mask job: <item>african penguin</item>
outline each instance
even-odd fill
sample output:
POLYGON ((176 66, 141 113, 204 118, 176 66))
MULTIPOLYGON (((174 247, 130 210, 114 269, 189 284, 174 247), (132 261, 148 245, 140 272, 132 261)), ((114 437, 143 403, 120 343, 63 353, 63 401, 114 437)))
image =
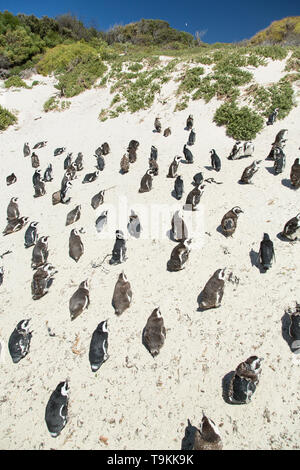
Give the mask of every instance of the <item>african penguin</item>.
POLYGON ((127 228, 130 235, 136 238, 139 238, 141 234, 142 229, 138 215, 132 210, 131 209, 131 214, 129 217, 129 221, 127 225, 127 228))
POLYGON ((99 205, 103 204, 104 200, 104 195, 105 191, 103 190, 92 197, 91 201, 91 205, 93 209, 96 209, 100 206, 99 205))
POLYGON ((7 235, 18 231, 20 230, 28 223, 29 219, 28 217, 19 217, 21 218, 14 219, 9 221, 6 227, 3 232, 3 235, 7 235))
POLYGON ((81 282, 77 290, 74 292, 69 301, 69 308, 71 320, 73 320, 77 318, 85 309, 87 309, 90 303, 89 296, 89 294, 88 283, 86 279, 85 281, 81 282))
POLYGON ((28 320, 23 320, 19 322, 14 330, 10 336, 8 344, 8 348, 13 362, 17 363, 29 353, 30 345, 32 334, 29 327, 29 323, 31 319, 26 319, 28 320))
POLYGON ((117 282, 115 286, 112 301, 112 305, 115 310, 115 315, 121 315, 125 310, 129 308, 132 300, 132 292, 130 283, 125 274, 123 270, 118 278, 117 282))
POLYGON ((77 205, 74 209, 67 214, 66 225, 67 226, 78 221, 80 219, 81 213, 81 205, 77 205))
POLYGON ((31 288, 32 296, 33 300, 37 300, 41 298, 48 293, 49 289, 52 284, 54 276, 57 272, 53 266, 49 262, 44 265, 39 267, 35 273, 34 272, 33 279, 31 284, 31 288))
POLYGON ((293 241, 300 239, 300 213, 299 213, 285 224, 283 231, 281 235, 290 240, 293 241))
POLYGON ((191 240, 185 240, 181 242, 172 250, 170 259, 167 263, 167 270, 172 272, 181 270, 185 268, 185 266, 184 266, 188 259, 190 250, 190 246, 191 240))
POLYGON ((109 264, 119 264, 125 261, 126 261, 126 253, 127 249, 126 248, 126 244, 123 232, 120 230, 116 230, 116 238, 112 253, 112 257, 109 262, 109 264))
POLYGON ((191 130, 193 127, 194 122, 193 115, 189 115, 186 122, 186 126, 187 130, 191 130))
POLYGON ((28 141, 27 143, 24 143, 23 149, 23 153, 24 157, 28 157, 29 156, 31 152, 30 149, 28 141))
POLYGON ((300 187, 300 159, 298 158, 296 158, 291 168, 290 175, 291 184, 295 189, 299 189, 300 187))
POLYGON ((50 397, 46 406, 45 415, 45 421, 49 432, 51 436, 55 438, 55 437, 59 436, 66 424, 68 419, 68 408, 69 392, 69 388, 68 379, 64 382, 60 382, 56 388, 52 393, 50 397))
POLYGON ((158 117, 156 117, 154 123, 154 125, 156 132, 160 133, 161 131, 161 125, 160 118, 158 117))
POLYGON ((24 235, 25 241, 25 248, 28 248, 34 245, 35 245, 36 242, 38 238, 37 228, 38 222, 31 222, 25 233, 25 237, 24 235))
POLYGON ((68 153, 67 156, 64 161, 64 170, 67 170, 71 164, 72 162, 72 153, 68 153))
POLYGON ((224 292, 225 284, 225 276, 226 268, 222 269, 219 269, 216 271, 214 273, 207 282, 199 297, 199 310, 205 310, 213 308, 217 308, 220 307, 224 292))
MULTIPOLYGON (((4 270, 3 266, 1 267, 0 268, 0 287, 3 283, 4 275, 4 270)), ((1 352, 1 347, 0 349, 0 354, 1 352)))
POLYGON ((31 156, 31 163, 33 168, 36 168, 40 166, 40 164, 38 156, 33 152, 31 156))
POLYGON ((193 190, 187 195, 186 202, 184 208, 186 210, 191 208, 193 212, 194 211, 197 210, 196 208, 199 203, 204 191, 205 185, 201 185, 199 188, 199 186, 195 186, 193 190))
POLYGON ((279 108, 275 108, 273 112, 268 116, 268 120, 266 124, 269 125, 273 125, 276 119, 278 114, 279 108))
POLYGON ((10 175, 6 177, 6 182, 7 186, 8 186, 15 183, 17 180, 17 178, 15 174, 14 173, 10 174, 10 175))
POLYGON ((235 206, 223 216, 221 223, 222 230, 224 235, 227 236, 232 236, 236 230, 238 217, 240 213, 244 213, 243 212, 240 207, 236 206, 235 206))
POLYGON ((250 141, 248 141, 244 143, 243 147, 243 151, 244 157, 248 157, 252 156, 252 155, 254 151, 254 146, 252 142, 250 141))
POLYGON ((249 166, 245 168, 243 172, 241 177, 240 182, 246 184, 252 183, 251 180, 253 176, 259 169, 260 168, 259 165, 261 162, 261 160, 256 160, 249 166))
POLYGON ((300 352, 300 304, 296 302, 296 306, 294 312, 290 307, 286 312, 289 316, 290 323, 289 328, 289 334, 291 341, 291 349, 293 353, 299 354, 300 352))
POLYGON ((88 183, 94 182, 98 177, 100 172, 99 171, 99 170, 94 171, 96 172, 86 174, 82 182, 83 184, 88 183))
POLYGON ((165 129, 163 135, 165 137, 169 137, 167 136, 171 135, 171 128, 169 127, 165 129))
POLYGON ((192 164, 194 160, 193 154, 192 153, 187 147, 187 145, 184 145, 183 149, 183 153, 185 158, 187 162, 187 163, 192 164))
POLYGON ((120 162, 121 173, 124 174, 128 172, 130 167, 128 155, 124 154, 120 162))
POLYGON ((41 141, 34 145, 33 149, 43 148, 45 145, 46 147, 47 141, 41 141))
POLYGON ((209 418, 203 413, 202 420, 199 429, 196 430, 194 438, 193 450, 222 450, 223 446, 219 429, 218 428, 213 421, 209 418))
POLYGON ((269 270, 272 265, 273 260, 275 257, 274 247, 273 243, 270 239, 269 235, 266 233, 264 233, 263 239, 260 244, 259 257, 260 264, 261 264, 264 269, 265 270, 269 270))
POLYGON ((76 263, 80 259, 84 252, 84 247, 81 238, 77 229, 72 229, 70 233, 69 242, 69 255, 76 263))
POLYGON ((41 236, 37 241, 33 249, 32 256, 32 260, 31 265, 32 269, 36 269, 46 263, 48 258, 49 253, 48 250, 48 236, 41 236))
POLYGON ((107 223, 107 217, 108 211, 106 210, 107 211, 103 211, 99 217, 96 220, 95 224, 97 232, 100 233, 103 229, 107 223))
POLYGON ((139 193, 149 192, 152 189, 153 173, 151 169, 148 169, 143 177, 142 177, 140 185, 139 193))
POLYGON ((195 144, 196 136, 196 134, 193 128, 190 132, 188 139, 187 145, 189 145, 190 146, 195 144))
POLYGON ((211 165, 214 170, 218 172, 221 170, 221 162, 220 158, 216 153, 214 149, 213 148, 210 152, 211 156, 211 165))
POLYGON ((66 149, 65 147, 60 147, 62 148, 56 148, 54 151, 54 156, 57 156, 62 154, 66 149))
POLYGON ((248 404, 251 400, 254 393, 259 382, 260 377, 261 373, 261 363, 263 359, 256 356, 250 356, 247 360, 243 362, 238 365, 232 378, 229 385, 228 398, 231 403, 238 404, 248 404))
POLYGON ((17 202, 18 200, 18 198, 16 197, 12 197, 14 198, 11 198, 10 202, 7 208, 7 219, 8 221, 12 221, 18 219, 20 215, 20 213, 17 202))
POLYGON ((33 197, 36 198, 40 197, 46 194, 46 192, 45 183, 42 181, 38 181, 34 186, 35 193, 33 197))
POLYGON ((102 155, 95 155, 95 156, 97 160, 97 168, 99 171, 103 171, 105 167, 105 161, 102 155))
POLYGON ((164 344, 166 337, 166 330, 164 325, 164 321, 161 314, 159 307, 158 307, 153 310, 147 321, 146 325, 143 331, 143 341, 145 346, 151 354, 153 358, 159 354, 160 350, 164 344))
POLYGON ((178 209, 174 214, 171 221, 171 231, 170 233, 174 241, 182 242, 188 238, 188 232, 187 227, 184 221, 183 216, 178 209))
POLYGON ((61 189, 60 194, 60 202, 64 204, 68 204, 71 200, 71 198, 69 195, 70 190, 72 186, 72 185, 71 181, 67 181, 63 188, 61 189))
POLYGON ((89 352, 89 360, 91 367, 92 372, 96 372, 101 366, 109 357, 107 352, 108 348, 108 337, 107 320, 100 322, 92 335, 89 352))
POLYGON ((275 159, 274 164, 274 174, 277 175, 283 172, 286 162, 286 157, 283 151, 277 147, 274 150, 274 155, 275 159))
POLYGON ((179 156, 175 156, 169 168, 169 171, 167 175, 168 178, 173 178, 177 176, 177 172, 180 160, 181 160, 181 157, 179 156))
POLYGON ((202 183, 204 179, 202 172, 198 172, 200 173, 195 174, 193 178, 193 184, 196 186, 200 186, 202 183))
POLYGON ((52 165, 50 162, 44 173, 43 180, 45 182, 51 182, 53 179, 52 174, 53 170, 52 165))
POLYGON ((184 183, 182 177, 179 175, 178 175, 174 183, 174 192, 177 200, 180 200, 182 197, 184 190, 184 183))
POLYGON ((101 149, 103 155, 108 155, 110 152, 110 148, 108 143, 106 142, 102 144, 101 149))
POLYGON ((156 147, 152 145, 151 148, 150 155, 150 159, 153 160, 157 160, 158 156, 158 151, 156 147))
POLYGON ((33 175, 32 180, 33 186, 34 186, 41 181, 41 169, 37 169, 33 175))
POLYGON ((243 145, 240 141, 236 141, 233 147, 229 156, 228 157, 229 160, 235 160, 240 158, 243 154, 243 145))

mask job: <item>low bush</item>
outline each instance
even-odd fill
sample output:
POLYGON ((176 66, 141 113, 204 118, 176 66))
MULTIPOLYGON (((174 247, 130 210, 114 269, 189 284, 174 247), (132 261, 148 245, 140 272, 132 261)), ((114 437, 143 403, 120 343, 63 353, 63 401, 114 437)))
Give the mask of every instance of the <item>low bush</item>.
POLYGON ((229 137, 232 137, 237 140, 251 140, 255 138, 257 133, 262 130, 264 121, 262 117, 246 106, 239 108, 235 102, 230 103, 223 103, 216 111, 213 120, 219 126, 226 126, 226 132, 229 137))
POLYGON ((3 108, 0 104, 0 130, 4 130, 6 129, 11 125, 16 123, 17 121, 17 117, 12 113, 5 108, 3 108))
POLYGON ((19 88, 23 87, 24 88, 29 88, 27 84, 17 75, 13 75, 9 77, 4 83, 5 88, 9 88, 14 87, 19 88))

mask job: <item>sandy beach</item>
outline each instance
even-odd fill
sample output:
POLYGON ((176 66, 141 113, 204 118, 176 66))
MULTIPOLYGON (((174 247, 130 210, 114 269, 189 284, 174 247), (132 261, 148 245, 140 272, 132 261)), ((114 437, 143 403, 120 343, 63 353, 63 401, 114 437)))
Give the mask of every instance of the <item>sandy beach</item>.
MULTIPOLYGON (((299 301, 299 243, 284 242, 277 237, 287 221, 300 212, 299 193, 289 187, 290 168, 300 151, 300 83, 294 83, 296 105, 285 119, 263 129, 254 141, 254 157, 233 161, 227 159, 235 141, 226 136, 225 128, 213 124, 214 113, 220 102, 191 101, 187 109, 174 113, 176 81, 166 83, 151 109, 100 122, 98 116, 101 109, 109 105, 113 97, 107 88, 96 87, 70 99, 71 107, 63 112, 43 112, 43 104, 55 91, 55 78, 36 75, 25 82, 40 81, 33 89, 0 89, 0 104, 18 112, 18 123, 1 134, 0 172, 2 189, 0 219, 2 230, 6 227, 6 209, 11 197, 18 197, 21 215, 38 222, 39 235, 49 236, 49 260, 58 271, 48 294, 35 302, 31 295, 32 270, 31 265, 32 248, 24 248, 25 230, 0 238, 0 255, 8 250, 13 252, 0 259, 5 273, 0 292, 1 389, 0 396, 0 449, 180 449, 189 419, 193 425, 199 426, 203 410, 219 427, 225 449, 299 449, 300 378, 300 355, 294 356, 283 336, 285 309, 299 301), (199 171, 224 183, 219 185, 207 183, 199 207, 201 226, 195 235, 195 243, 184 270, 171 273, 165 267, 175 243, 167 237, 171 219, 153 239, 153 232, 138 239, 130 238, 126 226, 132 208, 138 213, 144 230, 158 218, 158 208, 163 204, 172 212, 183 205, 192 185, 193 175, 199 171), (260 382, 250 404, 231 406, 223 398, 223 378, 251 355, 264 357, 260 382), (70 381, 69 419, 61 435, 55 439, 50 436, 44 420, 45 408, 50 395, 57 385, 68 377, 70 381), (111 267, 106 257, 102 267, 95 267, 113 250, 114 238, 97 235, 95 220, 105 210, 117 214, 119 226, 127 237, 127 262, 111 267), (239 280, 239 285, 227 284, 221 308, 198 312, 197 298, 210 276, 218 269, 228 267, 239 280), (183 177, 185 189, 183 199, 179 202, 171 196, 175 179, 166 178, 169 166, 175 155, 181 155, 188 136, 185 126, 188 114, 193 114, 197 141, 191 149, 195 158, 192 165, 180 163, 178 173, 183 177), (51 194, 59 189, 64 173, 63 162, 68 152, 83 153, 83 169, 74 181, 69 205, 52 205, 51 194), (54 181, 46 184, 46 196, 34 198, 31 159, 23 157, 23 142, 29 142, 30 148, 43 139, 49 141, 44 148, 36 150, 43 174, 50 161, 53 166, 54 181), (160 306, 166 329, 166 342, 154 360, 142 343, 142 331, 155 306, 160 306), (29 354, 17 364, 13 364, 8 349, 8 339, 19 321, 31 317, 32 340, 29 354), (95 375, 91 370, 88 357, 91 336, 99 322, 108 319, 108 359, 95 375), (111 302, 115 284, 122 269, 126 273, 133 292, 132 306, 119 317, 115 315, 111 302), (285 151, 287 162, 283 173, 276 176, 269 170, 274 162, 265 161, 277 133, 280 129, 289 129, 285 151), (275 246, 276 262, 265 274, 252 264, 250 253, 257 252, 264 232, 268 233, 275 246), (75 321, 70 320, 69 299, 83 279, 88 279, 90 286, 90 306, 75 321), (151 144, 158 148, 159 175, 154 178, 151 192, 139 194, 140 180, 147 170, 151 144), (227 239, 217 230, 224 214, 236 205, 243 209, 235 235, 227 239), (84 175, 95 170, 94 150, 105 142, 109 143, 111 151, 105 158, 105 168, 94 183, 82 185, 84 175), (70 229, 82 227, 85 233, 81 235, 85 252, 77 264, 68 256, 70 229), (125 176, 120 173, 120 161, 131 139, 139 141, 137 159, 125 176), (244 169, 255 159, 263 161, 250 186, 237 183, 244 169), (96 192, 113 186, 105 195, 105 203, 94 210, 89 202, 96 192), (82 211, 80 221, 65 227, 67 213, 79 204, 82 211), (214 148, 222 160, 222 168, 219 173, 210 170, 210 150, 214 148), (172 133, 169 137, 153 132, 155 116, 160 116, 163 129, 171 127, 172 133), (6 187, 6 177, 13 172, 18 176, 15 184, 6 187), (67 147, 62 155, 54 157, 52 152, 58 147, 67 147), (49 337, 47 324, 56 335, 49 337)), ((253 69, 249 67, 258 83, 271 83, 282 78, 286 59, 253 69)))

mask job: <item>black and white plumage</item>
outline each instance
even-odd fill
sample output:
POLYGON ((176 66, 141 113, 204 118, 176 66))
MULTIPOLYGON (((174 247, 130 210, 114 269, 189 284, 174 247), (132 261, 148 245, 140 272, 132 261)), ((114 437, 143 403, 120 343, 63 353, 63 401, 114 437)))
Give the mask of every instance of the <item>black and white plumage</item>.
POLYGON ((104 197, 105 191, 103 190, 101 191, 92 197, 91 201, 91 205, 93 209, 97 209, 99 206, 99 205, 103 204, 104 201, 104 197))
POLYGON ((184 209, 190 209, 193 211, 197 210, 196 208, 198 204, 199 204, 204 191, 205 185, 200 185, 202 186, 195 186, 193 190, 187 195, 186 202, 184 209))
POLYGON ((187 162, 187 163, 192 164, 194 162, 194 158, 192 153, 187 147, 187 145, 184 145, 183 149, 183 153, 185 158, 187 162))
POLYGON ((66 147, 62 147, 60 148, 56 148, 54 151, 54 156, 57 156, 62 154, 66 149, 66 147))
POLYGON ((82 182, 83 184, 88 183, 94 182, 98 177, 100 173, 99 170, 94 171, 96 172, 86 174, 82 182))
POLYGON ((240 181, 242 183, 247 184, 251 183, 251 180, 254 174, 258 171, 260 167, 259 165, 261 162, 261 160, 256 160, 249 166, 245 168, 242 174, 240 181))
POLYGON ((24 242, 25 248, 28 248, 34 245, 35 245, 36 242, 38 238, 37 228, 38 222, 34 222, 31 222, 25 233, 24 239, 25 237, 25 244, 24 242))
POLYGON ((240 207, 236 206, 233 208, 224 215, 221 222, 222 231, 225 236, 232 236, 235 231, 237 226, 237 222, 239 214, 243 212, 240 207))
POLYGON ((10 174, 10 175, 6 177, 6 182, 7 186, 8 186, 15 183, 17 180, 17 178, 15 174, 14 173, 10 174))
POLYGON ((97 160, 97 167, 99 171, 103 171, 105 167, 105 161, 102 155, 95 155, 95 156, 97 160))
POLYGON ((190 251, 190 246, 191 240, 185 240, 181 242, 172 250, 170 258, 167 263, 167 270, 172 272, 181 270, 185 268, 185 266, 184 266, 188 259, 190 251))
POLYGON ((199 428, 195 431, 193 447, 192 450, 198 450, 202 451, 206 450, 210 450, 214 451, 223 449, 223 446, 221 437, 220 432, 218 428, 214 422, 203 413, 202 421, 199 428))
POLYGON ((32 179, 33 186, 34 186, 41 181, 41 169, 37 169, 34 173, 32 179))
POLYGON ((8 344, 8 348, 13 362, 17 363, 27 355, 29 351, 32 334, 30 330, 29 325, 30 319, 20 321, 10 336, 8 344))
POLYGON ((129 217, 129 221, 127 225, 127 228, 130 235, 135 238, 139 238, 141 234, 142 229, 140 221, 138 215, 132 210, 131 209, 131 214, 129 217))
POLYGON ((135 163, 137 159, 137 153, 136 155, 137 150, 133 147, 131 147, 127 149, 128 157, 129 162, 131 163, 135 163))
POLYGON ((60 194, 60 202, 64 204, 68 204, 71 201, 70 192, 72 185, 71 181, 67 181, 63 188, 61 189, 60 194))
POLYGON ((101 156, 102 154, 102 149, 103 148, 99 147, 95 150, 95 155, 97 156, 101 156))
POLYGON ((80 219, 81 213, 81 205, 77 205, 74 209, 67 214, 66 225, 67 226, 76 222, 80 219))
POLYGON ((220 307, 224 292, 225 282, 226 268, 222 269, 219 269, 216 271, 214 273, 207 282, 202 291, 199 298, 199 310, 205 310, 220 307))
POLYGON ((103 229, 107 223, 107 217, 108 211, 106 210, 107 211, 103 211, 99 217, 96 220, 95 224, 97 232, 100 233, 103 229))
POLYGON ((188 238, 188 230, 183 218, 183 216, 178 209, 174 214, 171 220, 171 235, 174 241, 182 242, 188 238))
POLYGON ((171 135, 171 128, 169 127, 165 129, 163 135, 165 137, 169 137, 167 136, 171 135))
POLYGON ((127 151, 132 148, 136 150, 138 149, 139 145, 140 145, 138 141, 133 139, 133 140, 130 141, 128 146, 127 151))
POLYGON ((119 264, 125 261, 126 261, 126 253, 127 249, 126 247, 126 243, 123 232, 121 230, 117 230, 116 233, 116 238, 112 253, 112 257, 109 262, 109 264, 119 264))
POLYGON ((169 168, 169 170, 167 176, 169 178, 173 178, 177 176, 177 172, 180 160, 181 160, 181 157, 179 156, 175 156, 169 168))
POLYGON ((277 175, 283 172, 284 169, 286 164, 286 157, 284 153, 281 148, 276 147, 274 150, 274 155, 275 159, 274 164, 274 174, 277 175))
POLYGON ((291 342, 290 346, 293 353, 299 354, 300 352, 300 304, 296 302, 296 306, 294 310, 294 312, 290 307, 286 312, 289 316, 290 323, 289 326, 289 334, 291 342))
POLYGON ((245 361, 239 364, 230 382, 229 387, 228 398, 231 403, 238 404, 246 404, 250 403, 250 402, 259 382, 260 376, 262 371, 261 368, 261 363, 263 359, 256 356, 251 356, 245 361))
POLYGON ((72 162, 72 153, 68 153, 67 156, 64 161, 64 170, 67 170, 71 164, 72 162))
POLYGON ((31 151, 29 145, 29 143, 27 142, 25 143, 24 144, 23 149, 23 153, 24 157, 28 157, 30 155, 31 151))
POLYGON ((87 309, 90 303, 89 295, 88 282, 86 279, 85 281, 81 282, 77 290, 74 292, 69 301, 69 306, 70 316, 72 321, 78 317, 85 309, 87 309))
POLYGON ((122 174, 128 173, 130 166, 129 157, 125 154, 124 154, 120 162, 120 170, 122 174))
POLYGON ((45 182, 51 182, 53 179, 52 172, 53 174, 53 168, 51 163, 50 162, 44 173, 43 180, 45 182))
POLYGON ((153 176, 158 176, 159 172, 159 169, 158 164, 156 160, 149 159, 149 168, 152 172, 153 176))
POLYGON ((203 182, 204 178, 202 172, 198 172, 200 173, 195 174, 193 178, 193 182, 195 186, 200 186, 203 182))
POLYGON ((281 235, 290 240, 293 241, 300 239, 300 213, 299 213, 285 224, 283 231, 281 235))
POLYGON ((38 168, 40 165, 39 159, 38 155, 33 152, 31 156, 31 163, 33 168, 38 168))
POLYGON ((100 322, 92 335, 89 352, 89 360, 91 367, 92 372, 96 372, 101 366, 109 358, 108 351, 108 335, 107 320, 100 322))
POLYGON ((243 154, 244 153, 243 144, 242 145, 241 141, 236 141, 233 147, 229 156, 228 157, 229 160, 236 160, 240 158, 243 154))
POLYGON ((156 132, 160 133, 162 128, 161 124, 160 119, 159 117, 156 117, 154 123, 154 125, 156 132))
POLYGON ((33 149, 37 149, 42 148, 45 146, 46 146, 47 142, 48 141, 41 141, 34 145, 33 149))
POLYGON ((45 264, 47 261, 49 253, 48 250, 48 236, 41 236, 37 241, 34 247, 32 254, 32 260, 31 265, 32 269, 36 269, 41 266, 45 264))
POLYGON ((244 157, 248 157, 252 156, 252 155, 254 151, 254 144, 250 141, 246 141, 243 146, 243 155, 244 157))
POLYGON ((108 143, 106 142, 102 144, 101 149, 103 155, 108 155, 110 152, 110 147, 108 143))
POLYGON ((8 221, 8 223, 6 227, 3 232, 3 235, 7 235, 13 233, 14 233, 20 230, 28 223, 29 219, 28 217, 22 217, 8 221))
POLYGON ((273 112, 268 116, 268 120, 266 124, 269 125, 273 125, 277 118, 278 113, 279 109, 280 108, 275 108, 273 112))
POLYGON ((78 262, 84 252, 84 247, 81 238, 77 229, 72 229, 70 233, 69 242, 69 256, 76 262, 78 262))
POLYGON ((274 144, 280 144, 286 142, 288 133, 288 130, 286 129, 281 129, 277 134, 275 138, 275 140, 274 144))
POLYGON ((139 193, 149 192, 152 189, 153 173, 151 169, 148 169, 143 177, 142 177, 140 185, 139 193))
POLYGON ((34 186, 35 193, 33 197, 36 198, 40 197, 46 194, 46 192, 45 183, 42 181, 38 181, 34 186))
POLYGON ((186 128, 187 130, 191 130, 193 127, 194 122, 193 115, 189 115, 186 122, 186 128))
POLYGON ((196 136, 196 134, 193 128, 190 132, 188 139, 187 145, 191 145, 190 146, 195 144, 196 136))
POLYGON ((296 158, 291 168, 290 174, 291 184, 295 189, 299 189, 300 187, 300 159, 298 158, 296 158))
POLYGON ((153 160, 157 160, 158 156, 158 151, 156 147, 152 145, 151 148, 150 155, 150 159, 153 160))
POLYGON ((132 292, 130 283, 125 274, 123 270, 118 278, 117 282, 115 286, 112 301, 112 305, 115 311, 115 315, 121 315, 125 310, 129 308, 132 300, 132 292))
POLYGON ((273 242, 270 239, 269 235, 266 233, 264 233, 263 239, 260 244, 259 256, 259 260, 262 267, 266 270, 270 269, 272 265, 275 254, 273 242))
MULTIPOLYGON (((1 267, 0 268, 0 287, 3 283, 4 275, 4 270, 3 266, 1 267)), ((1 347, 0 349, 0 354, 1 352, 1 347)))
POLYGON ((69 389, 69 385, 67 379, 66 381, 60 382, 56 388, 52 393, 50 397, 46 406, 45 415, 45 421, 49 432, 51 436, 55 438, 60 435, 68 420, 68 411, 69 389))
POLYGON ((34 272, 33 279, 31 284, 31 288, 32 296, 33 300, 37 300, 41 298, 48 293, 49 289, 52 284, 54 276, 57 272, 53 266, 49 262, 44 265, 39 267, 35 273, 34 272))
POLYGON ((214 170, 218 172, 221 170, 221 161, 220 157, 216 154, 215 149, 213 149, 210 151, 211 157, 211 165, 214 170))
POLYGON ((79 152, 74 162, 74 164, 76 171, 82 171, 83 169, 83 154, 80 152, 79 152))
POLYGON ((182 197, 184 190, 184 183, 182 177, 179 175, 178 175, 174 183, 174 192, 177 200, 180 200, 182 197))
POLYGON ((12 197, 14 198, 11 198, 9 205, 8 203, 7 212, 7 219, 8 221, 12 221, 17 219, 20 217, 20 213, 17 201, 18 201, 18 198, 16 197, 12 197))
POLYGON ((158 355, 160 350, 163 346, 166 338, 166 329, 164 325, 164 321, 160 311, 159 307, 156 307, 148 319, 146 325, 143 331, 143 340, 144 344, 154 359, 158 355))

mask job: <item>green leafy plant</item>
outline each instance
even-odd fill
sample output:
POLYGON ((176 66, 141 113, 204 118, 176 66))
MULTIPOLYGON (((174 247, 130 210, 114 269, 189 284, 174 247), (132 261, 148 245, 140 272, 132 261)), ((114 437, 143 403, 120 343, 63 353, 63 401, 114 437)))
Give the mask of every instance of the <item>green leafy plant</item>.
POLYGON ((16 123, 17 121, 17 117, 12 113, 5 108, 3 108, 0 104, 0 130, 4 130, 6 129, 11 125, 16 123))
POLYGON ((250 140, 255 138, 257 133, 262 130, 264 121, 262 117, 248 107, 246 106, 239 108, 235 102, 222 104, 216 111, 213 120, 219 126, 226 126, 226 132, 229 137, 232 137, 237 140, 250 140))
POLYGON ((27 84, 18 76, 17 75, 13 75, 9 77, 4 83, 5 88, 9 88, 14 87, 19 88, 23 87, 24 88, 29 88, 27 84))

